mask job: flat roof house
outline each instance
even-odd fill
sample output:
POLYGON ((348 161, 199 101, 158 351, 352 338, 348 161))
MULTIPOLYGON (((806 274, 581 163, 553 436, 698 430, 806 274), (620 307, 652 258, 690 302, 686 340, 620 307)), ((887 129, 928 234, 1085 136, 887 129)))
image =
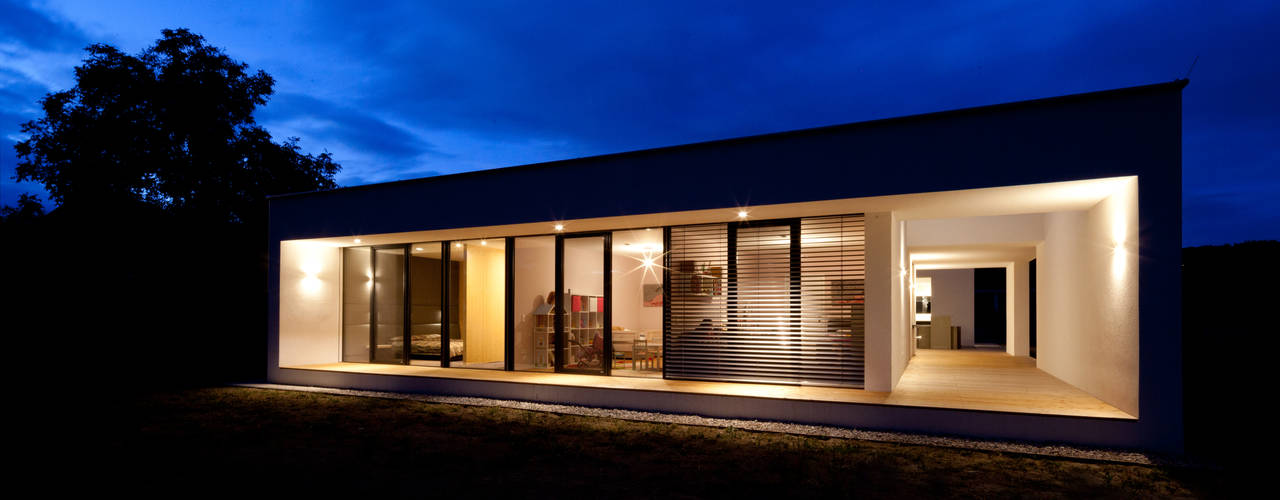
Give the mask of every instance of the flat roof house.
POLYGON ((1184 81, 795 131, 271 198, 268 380, 278 383, 477 396, 943 434, 1177 451, 1182 447, 1180 290, 1181 194, 1181 93, 1184 81), (1003 276, 1004 287, 974 284, 987 281, 1003 276))

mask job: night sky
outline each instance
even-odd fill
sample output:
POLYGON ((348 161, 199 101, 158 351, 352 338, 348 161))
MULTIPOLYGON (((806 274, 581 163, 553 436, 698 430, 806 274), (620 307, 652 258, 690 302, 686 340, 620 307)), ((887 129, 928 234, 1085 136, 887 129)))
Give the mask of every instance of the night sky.
POLYGON ((134 54, 158 39, 162 28, 188 27, 235 58, 276 77, 276 94, 256 117, 277 139, 297 135, 305 152, 329 151, 344 167, 337 182, 350 185, 443 174, 1169 81, 1183 77, 1199 55, 1184 96, 1184 244, 1188 246, 1280 238, 1280 55, 1280 1, 1025 2, 879 2, 893 7, 852 6, 855 2, 817 3, 791 0, 774 7, 706 2, 635 2, 631 8, 612 2, 440 2, 240 2, 0 1, 0 203, 13 204, 20 192, 42 192, 39 186, 15 184, 12 178, 20 123, 37 117, 37 99, 51 91, 69 88, 84 46, 102 41, 134 54))

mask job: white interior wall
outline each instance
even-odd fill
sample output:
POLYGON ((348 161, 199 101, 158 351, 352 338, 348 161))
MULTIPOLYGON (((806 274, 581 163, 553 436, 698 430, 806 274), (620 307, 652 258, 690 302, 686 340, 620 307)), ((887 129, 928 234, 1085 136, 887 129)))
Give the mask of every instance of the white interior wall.
POLYGON ((341 358, 341 249, 333 246, 306 242, 287 242, 281 242, 280 257, 279 328, 279 366, 292 366, 309 364, 338 362, 341 358))
POLYGON ((613 300, 612 313, 613 327, 624 327, 630 330, 662 330, 662 307, 643 307, 643 284, 661 284, 662 279, 660 258, 655 266, 646 270, 641 262, 636 259, 637 254, 623 250, 615 244, 612 259, 613 277, 612 296, 613 300))
POLYGON ((1029 289, 1029 261, 1017 260, 1006 266, 1006 352, 1015 356, 1030 356, 1029 331, 1029 289))
POLYGON ((1139 374, 1138 288, 1137 183, 1132 181, 1087 211, 1051 213, 1045 216, 1046 241, 1037 263, 1037 367, 1134 416, 1138 416, 1139 374))
POLYGON ((917 277, 927 277, 931 279, 932 295, 932 313, 951 316, 951 325, 961 327, 961 347, 970 347, 974 346, 974 269, 949 269, 947 270, 917 270, 917 277))

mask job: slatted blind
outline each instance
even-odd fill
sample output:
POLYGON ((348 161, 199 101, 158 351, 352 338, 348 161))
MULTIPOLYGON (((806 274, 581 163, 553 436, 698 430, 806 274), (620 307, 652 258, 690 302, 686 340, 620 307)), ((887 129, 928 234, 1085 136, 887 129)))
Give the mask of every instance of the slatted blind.
POLYGON ((667 378, 862 387, 864 366, 864 222, 861 214, 748 224, 720 224, 676 227, 670 228, 668 306, 664 355, 667 378))

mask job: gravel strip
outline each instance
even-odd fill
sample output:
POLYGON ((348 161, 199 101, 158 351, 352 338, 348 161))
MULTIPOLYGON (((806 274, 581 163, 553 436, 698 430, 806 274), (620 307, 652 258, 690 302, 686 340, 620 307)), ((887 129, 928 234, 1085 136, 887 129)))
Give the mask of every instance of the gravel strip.
POLYGON ((261 383, 231 384, 238 387, 320 393, 338 395, 394 399, 473 406, 491 406, 568 415, 611 418, 636 421, 739 429, 743 430, 906 444, 1013 453, 1094 461, 1147 465, 1186 465, 1170 458, 1135 452, 1056 445, 1042 445, 1005 441, 997 441, 896 432, 858 430, 850 428, 766 421, 704 417, 695 415, 601 408, 473 397, 445 396, 261 383))

